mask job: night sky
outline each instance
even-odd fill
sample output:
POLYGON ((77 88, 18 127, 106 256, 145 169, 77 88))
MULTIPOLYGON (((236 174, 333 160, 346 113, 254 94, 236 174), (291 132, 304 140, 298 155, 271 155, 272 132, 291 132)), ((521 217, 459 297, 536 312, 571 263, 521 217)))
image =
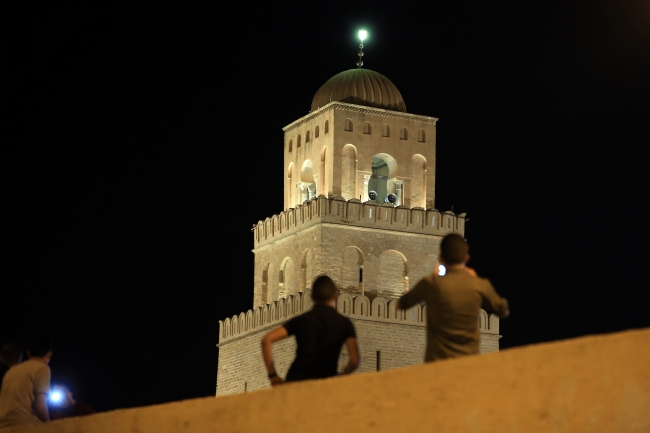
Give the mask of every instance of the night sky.
POLYGON ((502 322, 501 348, 650 326, 647 239, 647 151, 650 141, 650 3, 592 0, 544 2, 373 2, 265 3, 231 2, 156 4, 148 8, 75 2, 22 7, 4 16, 12 25, 4 62, 10 77, 3 80, 3 245, 0 340, 26 341, 35 332, 48 332, 56 343, 51 365, 54 384, 67 384, 77 399, 101 411, 214 395, 217 364, 218 321, 253 307, 253 224, 283 210, 283 127, 308 113, 314 92, 331 76, 355 66, 359 27, 369 31, 364 66, 387 76, 400 89, 409 113, 438 117, 436 209, 468 213, 467 233, 473 265, 511 304, 511 317, 502 322))

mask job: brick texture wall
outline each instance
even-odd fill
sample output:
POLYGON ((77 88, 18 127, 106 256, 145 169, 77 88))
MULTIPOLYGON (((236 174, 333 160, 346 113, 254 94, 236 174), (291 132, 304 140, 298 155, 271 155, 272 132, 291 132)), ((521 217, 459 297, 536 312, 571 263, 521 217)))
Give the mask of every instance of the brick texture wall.
MULTIPOLYGON (((356 329, 363 362, 357 372, 369 372, 403 367, 422 363, 425 349, 425 309, 419 306, 405 312, 395 311, 394 304, 381 298, 371 301, 365 296, 344 294, 339 297, 336 310, 352 319, 356 329)), ((221 323, 217 380, 217 395, 235 394, 269 387, 261 353, 260 341, 264 334, 294 316, 310 309, 309 293, 300 294, 248 312, 221 323)), ((498 352, 499 319, 482 311, 479 320, 481 338, 480 353, 498 352)), ((284 378, 295 355, 295 339, 291 337, 274 345, 274 362, 280 376, 284 378)), ((339 362, 341 370, 347 362, 348 356, 344 347, 339 362)))

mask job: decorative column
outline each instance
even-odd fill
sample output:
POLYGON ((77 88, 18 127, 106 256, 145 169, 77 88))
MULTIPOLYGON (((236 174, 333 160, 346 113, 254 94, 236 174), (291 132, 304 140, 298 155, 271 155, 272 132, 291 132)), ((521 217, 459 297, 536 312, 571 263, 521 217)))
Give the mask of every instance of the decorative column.
POLYGON ((369 190, 369 182, 371 177, 372 176, 368 174, 364 174, 363 177, 364 185, 363 198, 365 199, 361 200, 364 202, 369 200, 368 194, 369 190))
POLYGON ((399 206, 403 205, 403 181, 398 180, 394 182, 395 188, 395 193, 397 197, 396 204, 394 205, 399 206))

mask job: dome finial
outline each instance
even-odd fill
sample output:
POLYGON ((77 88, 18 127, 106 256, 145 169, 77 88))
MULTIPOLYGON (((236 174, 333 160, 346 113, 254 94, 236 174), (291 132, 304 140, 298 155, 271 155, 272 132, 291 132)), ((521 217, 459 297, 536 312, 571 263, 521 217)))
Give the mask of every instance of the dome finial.
POLYGON ((358 34, 359 38, 361 42, 359 46, 359 54, 358 52, 359 60, 357 61, 357 65, 360 69, 363 65, 362 56, 364 55, 363 50, 364 47, 363 42, 367 35, 367 31, 363 30, 360 30, 358 34))

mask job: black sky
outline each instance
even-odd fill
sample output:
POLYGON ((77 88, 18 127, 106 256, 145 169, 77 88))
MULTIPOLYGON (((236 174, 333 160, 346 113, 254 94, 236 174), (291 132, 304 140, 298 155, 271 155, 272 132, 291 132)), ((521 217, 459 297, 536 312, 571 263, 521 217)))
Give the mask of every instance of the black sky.
POLYGON ((218 320, 251 308, 253 284, 252 224, 283 210, 283 126, 307 114, 315 91, 332 75, 355 66, 358 28, 367 28, 365 66, 386 75, 400 89, 409 112, 438 117, 436 208, 468 213, 467 232, 475 268, 511 301, 512 317, 502 323, 502 348, 650 325, 648 285, 643 278, 647 267, 647 155, 650 107, 650 7, 647 2, 578 1, 574 2, 421 2, 261 3, 159 4, 149 7, 71 2, 5 11, 11 31, 4 63, 10 77, 3 82, 6 124, 3 130, 4 240, 0 339, 26 341, 34 332, 47 331, 54 337, 53 382, 68 384, 77 398, 101 411, 215 394, 218 320), (231 201, 230 191, 249 191, 248 199, 231 201))

